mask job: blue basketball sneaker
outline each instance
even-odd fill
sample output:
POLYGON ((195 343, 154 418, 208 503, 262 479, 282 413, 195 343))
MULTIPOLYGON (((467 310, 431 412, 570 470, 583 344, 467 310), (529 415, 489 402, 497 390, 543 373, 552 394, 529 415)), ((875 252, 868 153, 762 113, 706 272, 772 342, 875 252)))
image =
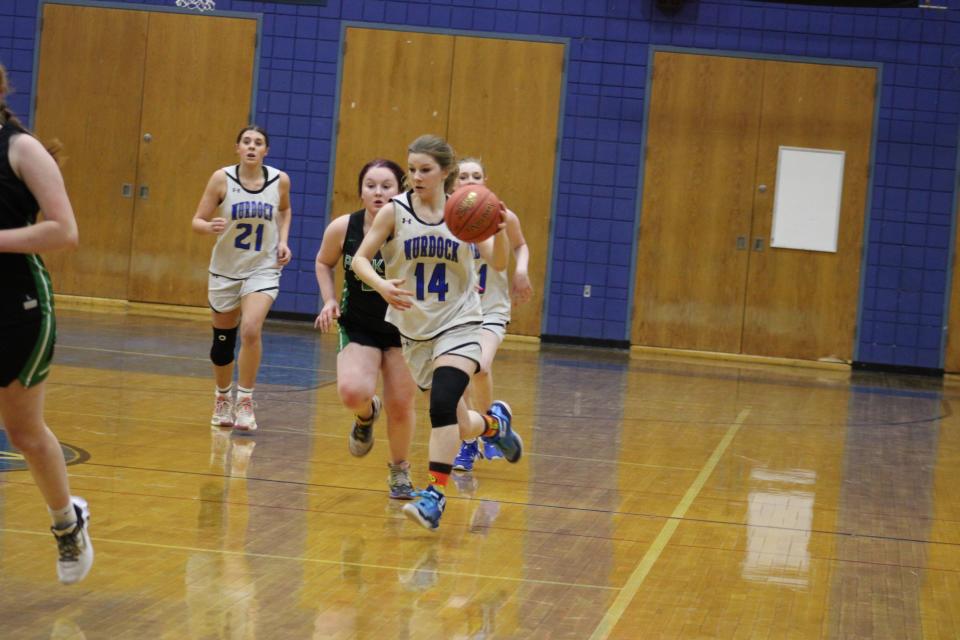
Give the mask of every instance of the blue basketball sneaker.
POLYGON ((495 445, 489 442, 484 441, 481 456, 483 458, 490 461, 504 459, 503 455, 495 445))
POLYGON ((515 463, 521 458, 523 445, 520 437, 511 427, 512 414, 509 406, 506 402, 497 400, 493 403, 486 413, 496 419, 499 425, 499 429, 496 434, 488 437, 483 437, 484 442, 492 444, 501 452, 508 462, 515 463))
POLYGON ((458 471, 469 472, 473 470, 474 462, 480 455, 479 446, 477 440, 470 442, 462 442, 461 448, 453 463, 453 470, 458 471))
POLYGON ((413 496, 419 498, 415 502, 404 505, 403 511, 406 516, 429 530, 434 530, 438 528, 440 519, 445 508, 446 501, 445 496, 430 485, 425 490, 414 492, 413 496))

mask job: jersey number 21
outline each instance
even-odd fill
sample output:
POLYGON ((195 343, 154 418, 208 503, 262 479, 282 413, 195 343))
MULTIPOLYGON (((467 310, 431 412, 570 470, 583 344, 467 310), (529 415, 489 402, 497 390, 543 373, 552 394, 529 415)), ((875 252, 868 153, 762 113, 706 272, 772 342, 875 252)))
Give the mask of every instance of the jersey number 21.
POLYGON ((255 233, 255 243, 254 250, 259 252, 262 248, 263 232, 263 223, 257 224, 254 232, 253 224, 247 223, 237 223, 237 229, 241 232, 235 239, 235 247, 239 249, 247 250, 251 249, 251 242, 247 239, 252 233, 255 233))

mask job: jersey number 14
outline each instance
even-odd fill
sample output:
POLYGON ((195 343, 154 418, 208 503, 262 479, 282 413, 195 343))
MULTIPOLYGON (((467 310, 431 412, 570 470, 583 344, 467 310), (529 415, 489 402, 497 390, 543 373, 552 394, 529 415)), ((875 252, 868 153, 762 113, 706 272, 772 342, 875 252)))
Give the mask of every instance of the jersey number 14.
POLYGON ((415 268, 416 284, 416 296, 418 300, 425 300, 425 291, 431 293, 436 293, 440 302, 445 301, 445 297, 449 287, 445 280, 446 263, 437 263, 434 267, 428 282, 425 279, 425 266, 422 262, 417 264, 415 268))

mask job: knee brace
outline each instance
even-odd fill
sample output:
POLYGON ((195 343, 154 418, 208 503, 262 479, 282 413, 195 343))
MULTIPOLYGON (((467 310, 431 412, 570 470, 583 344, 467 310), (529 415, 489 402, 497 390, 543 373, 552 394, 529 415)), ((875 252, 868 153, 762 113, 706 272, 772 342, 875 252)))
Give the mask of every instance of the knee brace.
POLYGON ((470 376, 459 369, 447 366, 443 366, 434 370, 433 375, 429 411, 432 429, 457 424, 457 405, 469 383, 470 376))
POLYGON ((238 328, 237 326, 231 329, 223 329, 213 328, 213 342, 210 353, 210 358, 214 365, 221 366, 227 365, 233 362, 238 328))

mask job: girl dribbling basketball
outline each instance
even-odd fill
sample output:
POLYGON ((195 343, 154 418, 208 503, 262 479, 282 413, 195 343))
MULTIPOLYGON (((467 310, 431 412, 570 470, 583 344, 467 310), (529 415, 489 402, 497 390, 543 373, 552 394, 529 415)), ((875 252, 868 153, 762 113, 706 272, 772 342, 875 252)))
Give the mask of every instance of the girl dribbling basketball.
MULTIPOLYGON (((481 436, 498 446, 510 462, 518 461, 522 453, 522 440, 512 431, 510 410, 506 403, 494 402, 485 415, 467 409, 462 397, 473 374, 478 370, 481 354, 478 331, 482 320, 479 296, 476 291, 476 270, 472 245, 455 238, 442 219, 447 192, 456 177, 454 150, 441 138, 426 134, 414 140, 408 148, 409 191, 394 198, 381 208, 353 260, 354 273, 388 301, 387 320, 396 326, 401 334, 404 357, 419 387, 430 392, 429 486, 416 494, 419 500, 403 507, 406 515, 428 529, 437 528, 445 506, 445 490, 461 440, 481 436), (386 278, 378 276, 370 261, 380 249, 386 262, 386 278)), ((480 254, 496 269, 506 268, 508 245, 502 230, 479 245, 480 254)))

